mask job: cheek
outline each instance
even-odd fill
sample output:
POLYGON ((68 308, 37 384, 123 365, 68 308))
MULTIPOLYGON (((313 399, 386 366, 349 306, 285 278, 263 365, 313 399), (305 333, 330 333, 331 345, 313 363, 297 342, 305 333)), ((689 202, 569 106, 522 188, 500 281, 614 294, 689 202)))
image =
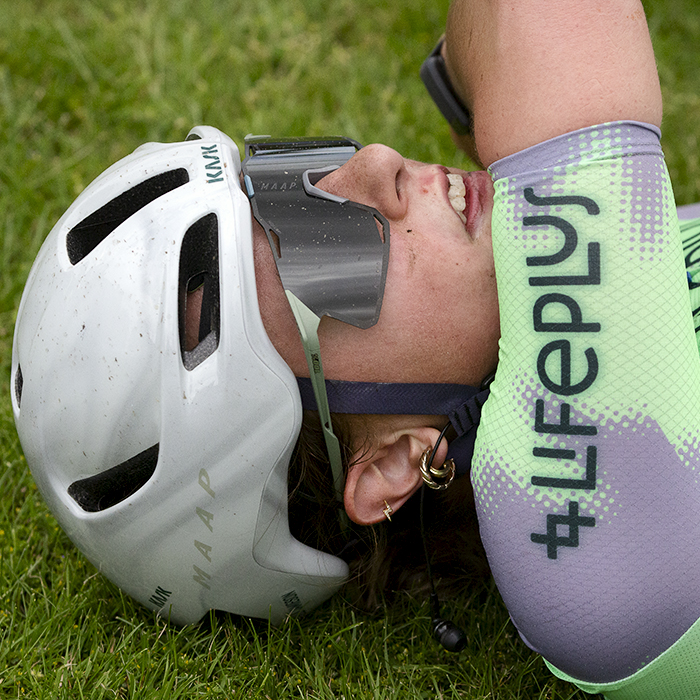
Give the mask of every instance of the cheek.
POLYGON ((487 237, 478 243, 464 242, 463 235, 450 237, 446 235, 422 236, 410 233, 401 237, 392 237, 392 250, 388 270, 385 298, 397 298, 410 308, 422 308, 426 311, 445 311, 448 306, 459 315, 459 308, 465 305, 469 307, 476 303, 492 305, 497 303, 493 257, 490 241, 487 237))
POLYGON ((405 265, 396 267, 394 276, 387 280, 387 316, 392 316, 397 335, 404 339, 426 371, 433 374, 433 381, 451 381, 471 384, 478 383, 496 367, 500 329, 497 290, 494 265, 489 240, 477 246, 471 245, 435 246, 427 257, 409 246, 406 250, 405 265))
POLYGON ((455 318, 463 329, 467 329, 469 334, 485 339, 499 336, 499 313, 496 276, 490 248, 472 252, 468 259, 456 262, 452 276, 448 283, 450 288, 450 306, 455 318))

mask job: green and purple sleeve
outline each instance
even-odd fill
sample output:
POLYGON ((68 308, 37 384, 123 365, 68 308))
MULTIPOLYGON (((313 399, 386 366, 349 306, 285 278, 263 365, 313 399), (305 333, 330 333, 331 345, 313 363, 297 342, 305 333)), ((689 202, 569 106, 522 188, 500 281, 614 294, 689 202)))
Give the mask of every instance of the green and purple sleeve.
POLYGON ((497 584, 520 633, 558 675, 614 700, 699 697, 700 689, 700 525, 700 369, 683 248, 673 195, 655 127, 622 121, 567 134, 495 163, 490 169, 496 186, 493 236, 502 330, 498 373, 482 415, 472 470, 482 537, 497 584))

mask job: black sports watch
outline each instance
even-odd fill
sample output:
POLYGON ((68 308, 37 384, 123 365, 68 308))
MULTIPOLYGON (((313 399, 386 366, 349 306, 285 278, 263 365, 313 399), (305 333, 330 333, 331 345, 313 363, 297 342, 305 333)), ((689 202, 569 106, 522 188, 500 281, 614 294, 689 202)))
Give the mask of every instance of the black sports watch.
POLYGON ((472 122, 470 113, 456 93, 449 79, 441 52, 444 41, 443 36, 422 64, 420 71, 421 78, 432 99, 454 131, 458 134, 463 135, 471 132, 472 122))

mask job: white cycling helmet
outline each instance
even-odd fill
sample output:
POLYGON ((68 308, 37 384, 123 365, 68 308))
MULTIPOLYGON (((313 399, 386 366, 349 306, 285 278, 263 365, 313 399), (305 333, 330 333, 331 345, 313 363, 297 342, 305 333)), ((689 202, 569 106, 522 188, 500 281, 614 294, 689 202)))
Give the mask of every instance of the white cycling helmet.
POLYGON ((389 224, 377 209, 323 192, 315 186, 319 179, 351 158, 360 145, 344 138, 274 140, 266 137, 247 137, 244 163, 233 141, 213 127, 195 127, 184 142, 146 144, 99 176, 77 199, 47 237, 32 268, 18 312, 12 359, 12 404, 20 440, 37 485, 64 531, 103 574, 141 603, 179 624, 197 622, 210 608, 279 622, 286 614, 310 610, 335 592, 347 578, 348 566, 339 558, 303 545, 290 534, 287 505, 289 463, 301 429, 302 407, 319 412, 337 499, 342 502, 343 479, 339 447, 332 431, 330 412, 448 414, 457 434, 455 458, 468 471, 475 427, 487 389, 443 384, 383 384, 324 380, 316 330, 323 314, 365 329, 379 319, 389 254, 389 224), (255 283, 251 215, 263 226, 300 332, 311 379, 296 378, 268 339, 260 315, 255 283), (187 307, 197 289, 199 323, 193 334, 187 307))
POLYGON ((12 400, 16 424, 26 458, 40 490, 62 528, 94 565, 120 588, 151 609, 180 624, 197 622, 210 608, 279 621, 289 613, 313 608, 337 590, 348 576, 343 560, 303 545, 290 535, 287 514, 287 471, 300 428, 303 410, 295 377, 270 342, 261 320, 255 286, 250 200, 240 187, 241 160, 235 142, 213 127, 195 127, 184 143, 146 144, 99 176, 78 198, 48 236, 31 271, 18 313, 12 360, 12 400), (188 350, 182 339, 187 291, 201 285, 203 300, 198 345, 188 350))

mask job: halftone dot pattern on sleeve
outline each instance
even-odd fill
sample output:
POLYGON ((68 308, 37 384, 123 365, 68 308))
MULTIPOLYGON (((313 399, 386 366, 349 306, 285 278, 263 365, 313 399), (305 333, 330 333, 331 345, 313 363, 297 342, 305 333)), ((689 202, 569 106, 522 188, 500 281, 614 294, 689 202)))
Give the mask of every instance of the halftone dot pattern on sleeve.
POLYGON ((700 520, 695 515, 700 494, 700 365, 673 196, 656 129, 633 123, 617 123, 587 129, 558 138, 498 162, 491 167, 496 189, 493 234, 502 330, 498 373, 482 415, 472 471, 483 539, 495 577, 513 619, 524 638, 551 663, 579 680, 608 683, 633 674, 673 644, 700 616, 700 553, 700 520))

